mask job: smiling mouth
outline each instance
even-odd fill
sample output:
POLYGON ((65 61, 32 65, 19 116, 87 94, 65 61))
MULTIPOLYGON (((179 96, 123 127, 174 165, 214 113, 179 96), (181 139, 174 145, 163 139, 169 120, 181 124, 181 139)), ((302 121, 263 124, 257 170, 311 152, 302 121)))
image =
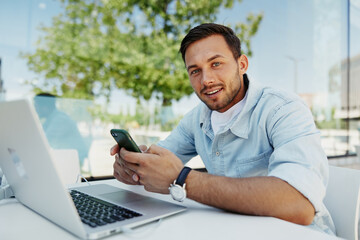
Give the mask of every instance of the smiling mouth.
POLYGON ((210 95, 214 95, 222 90, 222 88, 218 89, 208 92, 205 93, 205 95, 212 96, 210 95))
POLYGON ((205 94, 210 95, 218 92, 220 90, 216 90, 212 91, 205 94))

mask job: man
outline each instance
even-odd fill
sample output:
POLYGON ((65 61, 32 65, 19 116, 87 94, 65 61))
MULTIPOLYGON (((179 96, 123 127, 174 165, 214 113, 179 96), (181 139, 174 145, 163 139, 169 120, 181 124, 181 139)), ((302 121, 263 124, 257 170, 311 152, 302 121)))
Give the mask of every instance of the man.
POLYGON ((72 119, 65 113, 59 110, 56 106, 56 96, 49 93, 40 93, 35 96, 34 101, 35 108, 37 112, 42 123, 43 128, 47 138, 51 147, 55 149, 75 149, 77 150, 81 166, 84 160, 87 156, 88 151, 84 140, 80 133, 76 122, 72 119))
POLYGON ((149 191, 167 194, 169 189, 174 199, 182 201, 185 192, 173 185, 174 180, 186 189, 187 197, 199 202, 230 211, 254 215, 271 216, 299 224, 308 225, 315 229, 332 234, 336 231, 330 216, 323 203, 328 177, 327 159, 320 145, 320 135, 314 124, 311 112, 297 96, 262 86, 247 78, 248 58, 241 53, 240 41, 231 29, 218 24, 203 24, 192 29, 182 41, 180 50, 194 91, 204 104, 200 104, 184 117, 167 139, 147 149, 143 149, 145 153, 133 153, 114 145, 110 153, 115 156, 114 175, 118 180, 128 184, 141 184, 149 191), (191 171, 182 165, 197 154, 201 156, 208 173, 191 171))

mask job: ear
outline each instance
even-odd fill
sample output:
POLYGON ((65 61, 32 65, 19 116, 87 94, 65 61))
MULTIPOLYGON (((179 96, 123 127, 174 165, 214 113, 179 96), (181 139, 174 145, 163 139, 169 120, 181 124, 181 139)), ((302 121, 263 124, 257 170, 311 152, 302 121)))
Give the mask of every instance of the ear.
POLYGON ((248 59, 246 55, 244 54, 242 54, 238 59, 239 72, 241 75, 245 74, 248 68, 248 59))

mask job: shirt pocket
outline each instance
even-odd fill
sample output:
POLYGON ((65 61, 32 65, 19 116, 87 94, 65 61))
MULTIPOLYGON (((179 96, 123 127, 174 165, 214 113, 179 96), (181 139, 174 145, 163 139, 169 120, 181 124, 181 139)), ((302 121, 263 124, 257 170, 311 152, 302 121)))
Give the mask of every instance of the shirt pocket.
POLYGON ((236 163, 237 173, 238 177, 246 177, 263 176, 267 175, 268 171, 269 159, 274 149, 270 149, 258 155, 252 157, 248 157, 240 158, 236 159, 236 163))

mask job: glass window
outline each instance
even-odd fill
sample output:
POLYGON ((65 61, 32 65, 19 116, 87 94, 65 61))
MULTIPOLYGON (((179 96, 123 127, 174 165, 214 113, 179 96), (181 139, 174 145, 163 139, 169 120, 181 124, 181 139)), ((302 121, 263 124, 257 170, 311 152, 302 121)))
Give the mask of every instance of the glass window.
MULTIPOLYGON (((321 132, 321 140, 327 156, 351 155, 355 153, 355 145, 360 145, 360 44, 360 1, 314 0, 297 1, 289 0, 244 0, 240 3, 236 2, 232 9, 221 9, 217 16, 216 22, 224 24, 231 24, 241 21, 245 22, 249 13, 264 14, 257 32, 251 40, 252 55, 249 59, 250 64, 248 74, 250 79, 274 87, 297 93, 310 107, 317 125, 321 132)), ((90 100, 66 98, 62 96, 56 99, 56 108, 68 122, 79 141, 77 145, 68 140, 58 143, 51 139, 52 133, 46 133, 53 148, 68 148, 68 143, 78 150, 80 166, 85 176, 101 176, 112 175, 112 166, 114 159, 109 154, 109 150, 115 143, 110 134, 111 128, 123 128, 128 130, 138 144, 150 145, 166 137, 184 115, 199 102, 195 94, 184 97, 179 101, 173 101, 171 107, 163 107, 161 102, 155 96, 148 101, 142 99, 136 100, 123 90, 113 90, 108 99, 101 97, 90 100)), ((65 11, 61 2, 49 0, 7 0, 0 3, 0 78, 0 102, 25 97, 34 100, 35 93, 32 88, 42 84, 42 90, 52 91, 47 85, 45 76, 32 72, 22 54, 35 52, 36 48, 35 42, 45 33, 40 30, 40 26, 51 26, 54 18, 65 11)), ((202 167, 201 159, 197 158, 191 163, 196 167, 202 167)), ((74 40, 81 41, 81 36, 74 35, 74 40)), ((42 123, 46 123, 44 116, 40 116, 42 123)), ((44 101, 48 104, 49 98, 44 96, 44 101)), ((247 51, 247 46, 241 46, 247 51)))

